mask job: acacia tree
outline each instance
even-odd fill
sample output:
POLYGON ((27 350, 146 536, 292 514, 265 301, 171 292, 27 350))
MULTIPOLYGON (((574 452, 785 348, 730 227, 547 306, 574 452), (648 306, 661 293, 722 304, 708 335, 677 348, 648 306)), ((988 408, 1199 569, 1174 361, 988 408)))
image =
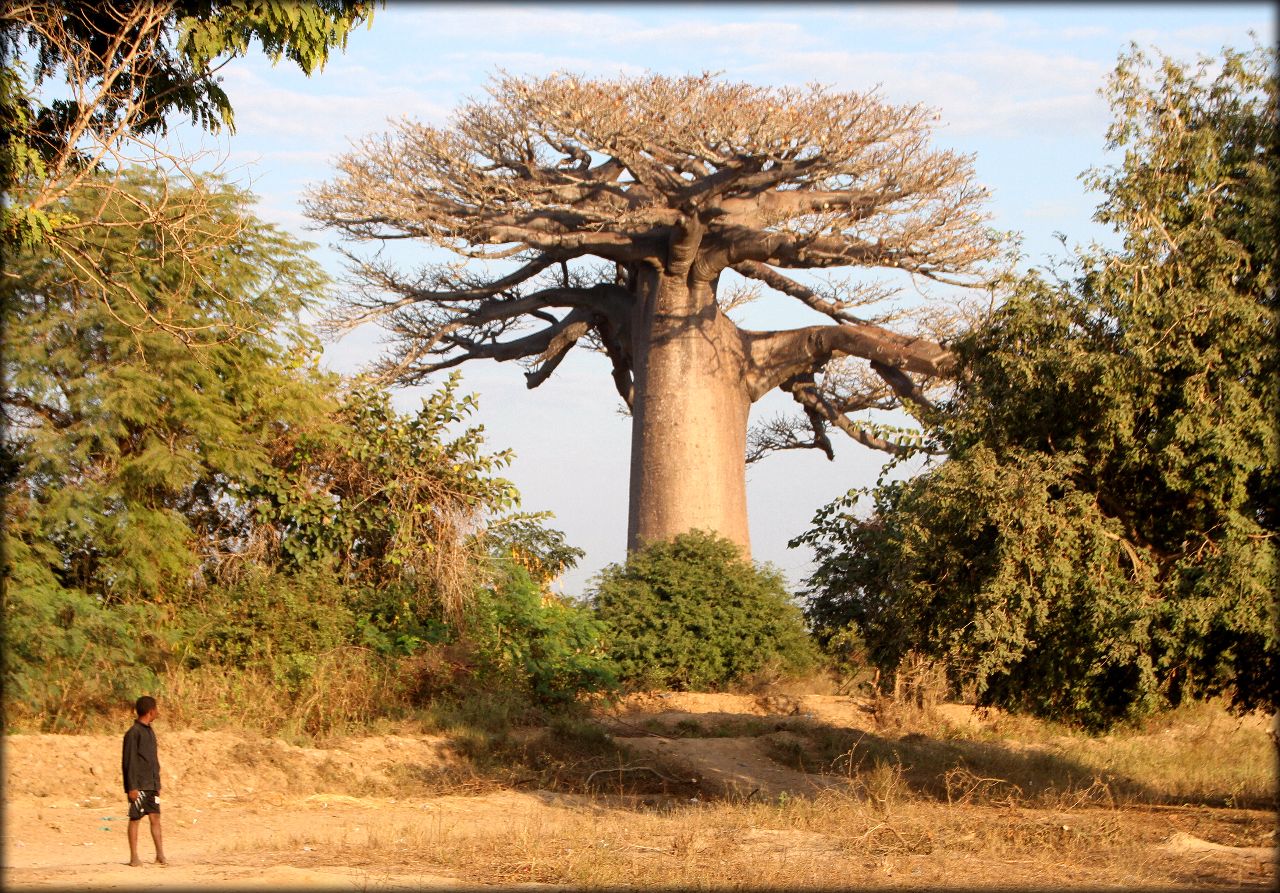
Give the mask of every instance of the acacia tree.
POLYGON ((966 157, 928 147, 931 114, 926 108, 892 106, 871 95, 721 83, 707 75, 589 80, 559 73, 540 80, 498 76, 486 101, 467 101, 446 128, 405 121, 339 160, 339 177, 311 191, 307 213, 356 241, 419 240, 462 259, 406 271, 384 260, 351 256, 358 286, 337 317, 341 326, 377 320, 391 332, 392 351, 375 367, 385 380, 408 384, 472 359, 526 360, 528 386, 543 384, 575 344, 584 343, 608 354, 616 389, 633 416, 628 547, 698 529, 714 530, 747 548, 745 468, 749 408, 770 390, 780 387, 802 405, 814 433, 803 445, 831 450, 826 428, 834 423, 872 447, 893 445, 852 421, 848 413, 902 399, 924 403, 926 385, 952 368, 946 346, 919 334, 900 334, 855 313, 891 293, 882 282, 812 285, 781 271, 880 268, 945 282, 972 283, 996 246, 978 211, 982 197, 966 157), (729 271, 825 316, 825 323, 775 331, 746 331, 726 315, 741 289, 731 287, 729 271), (822 388, 824 371, 843 356, 868 360, 874 373, 840 377, 852 387, 822 388))

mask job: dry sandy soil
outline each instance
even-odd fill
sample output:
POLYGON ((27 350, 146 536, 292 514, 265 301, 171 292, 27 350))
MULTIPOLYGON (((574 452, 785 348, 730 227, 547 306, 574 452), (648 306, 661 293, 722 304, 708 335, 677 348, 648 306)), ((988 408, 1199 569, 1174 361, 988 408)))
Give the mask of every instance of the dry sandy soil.
MULTIPOLYGON (((339 890, 575 886, 574 877, 593 877, 587 868, 568 874, 532 842, 591 840, 593 826, 612 859, 622 846, 640 878, 653 877, 654 860, 677 860, 673 883, 786 886, 787 871, 796 871, 797 885, 839 887, 1160 887, 1274 889, 1276 881, 1275 850, 1263 847, 1274 817, 1251 810, 1083 809, 1070 813, 991 807, 989 823, 952 826, 956 811, 945 802, 917 808, 915 832, 884 823, 849 829, 849 839, 792 825, 783 830, 726 825, 643 809, 636 800, 489 787, 466 794, 407 796, 406 772, 429 775, 461 762, 446 740, 426 735, 362 738, 319 750, 229 733, 168 730, 158 725, 164 774, 163 813, 168 866, 127 867, 125 802, 119 788, 119 736, 13 735, 4 740, 3 887, 81 889, 287 888, 339 890), (1079 836, 1079 844, 1038 844, 1024 833, 1006 848, 974 844, 975 827, 1015 827, 1079 836), (541 856, 523 859, 518 841, 528 839, 541 856), (878 831, 886 843, 874 848, 867 840, 878 831), (908 846, 912 834, 929 846, 908 846), (474 853, 474 866, 457 854, 474 853), (1219 839, 1218 849, 1197 842, 1219 839)), ((788 716, 848 729, 873 729, 868 705, 851 698, 813 695, 787 698, 675 694, 635 697, 599 720, 629 752, 633 770, 683 774, 680 809, 694 810, 726 796, 745 803, 817 797, 841 780, 792 770, 769 758, 760 724, 788 716), (706 738, 675 735, 681 727, 720 730, 706 738)), ((966 708, 948 706, 948 721, 962 727, 983 721, 966 708)), ((144 824, 141 848, 145 858, 152 848, 144 824)))

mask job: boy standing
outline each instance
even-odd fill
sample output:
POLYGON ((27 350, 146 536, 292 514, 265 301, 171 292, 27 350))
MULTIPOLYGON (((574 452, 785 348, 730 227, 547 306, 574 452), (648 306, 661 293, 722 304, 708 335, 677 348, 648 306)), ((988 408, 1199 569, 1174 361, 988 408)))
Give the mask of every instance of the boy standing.
POLYGON ((161 786, 157 744, 152 724, 159 714, 156 700, 150 696, 141 696, 135 703, 137 719, 124 736, 122 759, 123 784, 129 801, 128 839, 130 850, 130 866, 142 866, 138 853, 139 826, 143 816, 148 816, 158 864, 168 864, 163 853, 159 798, 161 786))

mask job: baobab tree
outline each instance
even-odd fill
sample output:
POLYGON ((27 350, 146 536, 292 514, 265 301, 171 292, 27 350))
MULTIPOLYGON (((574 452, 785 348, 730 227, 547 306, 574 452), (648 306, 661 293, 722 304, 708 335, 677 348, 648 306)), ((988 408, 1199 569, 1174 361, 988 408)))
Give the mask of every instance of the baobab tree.
POLYGON ((873 267, 944 282, 974 285, 997 246, 980 212, 983 196, 966 157, 929 147, 930 109, 889 105, 872 94, 834 93, 821 88, 775 89, 719 82, 710 75, 592 80, 556 73, 541 79, 496 76, 485 100, 464 102, 446 128, 401 121, 389 134, 367 139, 339 161, 339 176, 308 194, 308 215, 357 241, 417 240, 452 252, 456 260, 406 271, 381 258, 349 253, 357 284, 334 319, 345 327, 377 320, 389 331, 391 349, 374 368, 386 381, 408 384, 473 359, 524 360, 529 388, 544 383, 575 344, 582 343, 608 355, 615 387, 633 416, 628 548, 697 528, 715 531, 749 548, 744 477, 749 408, 774 387, 789 392, 802 407, 812 434, 781 430, 781 445, 831 449, 827 427, 841 427, 869 446, 891 449, 893 444, 851 419, 850 412, 899 400, 924 401, 928 384, 948 375, 954 360, 943 343, 917 332, 899 333, 855 312, 888 294, 883 282, 808 283, 790 271, 873 267), (747 331, 726 315, 744 283, 797 301, 826 318, 823 323, 775 331, 747 331), (861 374, 841 373, 844 389, 823 387, 823 374, 848 357, 868 361, 861 374))

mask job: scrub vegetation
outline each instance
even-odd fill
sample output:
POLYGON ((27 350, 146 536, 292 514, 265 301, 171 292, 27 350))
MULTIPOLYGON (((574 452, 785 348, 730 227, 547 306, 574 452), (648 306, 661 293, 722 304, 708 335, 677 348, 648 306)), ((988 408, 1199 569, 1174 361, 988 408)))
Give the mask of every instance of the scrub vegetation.
MULTIPOLYGON (((468 103, 446 130, 411 125, 357 149, 310 199, 312 215, 357 240, 412 236, 456 250, 468 262, 408 273, 358 261, 361 288, 330 322, 382 321, 398 350, 374 374, 347 379, 322 370, 318 335, 303 320, 335 308, 332 284, 303 243, 255 216, 253 195, 180 159, 133 154, 179 113, 212 130, 234 122, 213 71, 254 43, 315 72, 369 8, 334 4, 15 4, 0 21, 5 50, 31 49, 0 77, 5 114, 3 252, 3 669, 6 746, 97 748, 139 692, 153 692, 195 755, 230 741, 288 796, 362 790, 396 817, 358 841, 328 841, 345 865, 429 866, 469 881, 786 887, 876 883, 1043 883, 1046 864, 1082 884, 1274 884, 1274 866, 1254 865, 1275 800, 1274 747, 1260 715, 1277 709, 1277 472, 1276 97, 1272 47, 1188 63, 1127 52, 1107 85, 1117 166, 1086 174, 1122 247, 1084 249, 1057 270, 998 276, 968 159, 928 149, 928 116, 859 95, 752 88, 701 78, 495 80, 489 101, 468 103), (527 360, 536 387, 577 342, 606 353, 635 426, 630 555, 572 597, 552 585, 583 556, 500 475, 511 454, 485 443, 477 400, 443 377, 415 410, 397 410, 388 389, 478 358, 527 360), (802 594, 748 557, 744 465, 783 447, 831 450, 830 427, 898 457, 933 456, 922 474, 835 500, 796 541, 818 557, 802 594), (889 296, 881 285, 835 284, 819 292, 780 271, 866 266, 991 289, 991 311, 981 316, 858 316, 889 296), (563 807, 449 837, 396 800, 531 793, 563 807), (826 316, 822 326, 753 333, 729 319, 735 304, 766 288, 826 316), (746 435, 748 407, 772 387, 791 394, 805 415, 746 435), (1171 830, 1227 845, 1185 869, 1165 866, 1171 830), (920 423, 912 434, 875 427, 867 412, 902 406, 920 423), (391 755, 376 778, 354 766, 383 749, 391 755), (42 100, 50 80, 75 99, 42 100)), ((49 795, 12 776, 7 788, 37 801, 49 795)), ((297 848, 291 837, 244 849, 297 848)))

